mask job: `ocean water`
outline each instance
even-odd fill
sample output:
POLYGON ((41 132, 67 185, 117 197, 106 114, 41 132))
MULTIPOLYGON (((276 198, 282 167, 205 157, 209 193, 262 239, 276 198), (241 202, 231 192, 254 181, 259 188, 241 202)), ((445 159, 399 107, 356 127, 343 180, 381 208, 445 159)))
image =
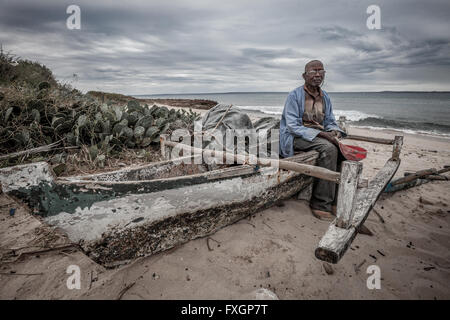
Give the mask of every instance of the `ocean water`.
MULTIPOLYGON (((352 126, 380 129, 386 128, 411 133, 431 134, 450 137, 450 92, 375 92, 337 93, 329 92, 333 106, 333 110, 337 120, 341 115, 345 116, 352 126)), ((136 96, 142 98, 170 98, 203 99, 214 100, 220 103, 231 104, 243 110, 262 113, 272 116, 280 116, 288 93, 272 92, 253 92, 251 93, 227 93, 193 94, 146 95, 136 96)))

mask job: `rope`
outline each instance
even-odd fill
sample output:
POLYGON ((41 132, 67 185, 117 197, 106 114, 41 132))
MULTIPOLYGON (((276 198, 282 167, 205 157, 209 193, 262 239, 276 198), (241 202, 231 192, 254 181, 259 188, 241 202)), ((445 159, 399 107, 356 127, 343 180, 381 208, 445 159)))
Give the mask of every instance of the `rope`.
POLYGON ((223 116, 222 117, 216 125, 214 129, 213 130, 213 131, 216 130, 219 125, 219 123, 220 125, 226 115, 233 105, 231 103, 230 105, 227 109, 223 116))
MULTIPOLYGON (((212 131, 215 131, 217 128, 222 122, 224 118, 229 111, 233 105, 231 103, 230 105, 225 112, 221 118, 212 131)), ((204 131, 202 130, 201 132, 196 134, 195 132, 194 135, 206 135, 204 134, 212 135, 206 131, 204 131)))
MULTIPOLYGON (((222 122, 225 117, 233 105, 231 103, 229 107, 228 107, 223 115, 219 121, 211 132, 214 132, 222 122)), ((194 131, 194 135, 200 135, 202 136, 207 135, 211 135, 209 136, 213 135, 207 131, 203 131, 203 129, 201 132, 196 134, 194 131)), ((234 151, 232 151, 226 148, 223 144, 218 141, 216 141, 226 152, 230 152, 234 153, 234 151)))

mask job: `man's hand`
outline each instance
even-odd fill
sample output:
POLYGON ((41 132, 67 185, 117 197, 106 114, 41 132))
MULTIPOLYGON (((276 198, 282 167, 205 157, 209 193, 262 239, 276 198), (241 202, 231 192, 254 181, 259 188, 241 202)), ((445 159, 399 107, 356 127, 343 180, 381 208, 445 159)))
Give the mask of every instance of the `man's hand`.
POLYGON ((334 130, 330 132, 333 134, 334 134, 337 139, 340 139, 342 136, 341 132, 337 131, 338 130, 334 130))
POLYGON ((335 132, 323 132, 323 131, 319 133, 318 136, 327 140, 332 143, 338 147, 339 145, 337 138, 337 136, 333 133, 335 132))

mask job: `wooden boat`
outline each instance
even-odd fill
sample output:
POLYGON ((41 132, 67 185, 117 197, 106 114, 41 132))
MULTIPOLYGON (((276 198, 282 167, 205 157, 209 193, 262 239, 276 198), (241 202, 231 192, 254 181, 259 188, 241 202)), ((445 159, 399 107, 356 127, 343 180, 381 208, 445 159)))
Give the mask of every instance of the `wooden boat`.
MULTIPOLYGON (((204 164, 185 164, 183 160, 196 160, 194 156, 173 160, 168 160, 132 168, 126 168, 117 171, 55 179, 46 162, 36 163, 1 169, 0 174, 3 191, 23 199, 27 202, 34 212, 42 216, 45 222, 64 231, 72 242, 81 244, 85 252, 97 262, 107 266, 139 257, 150 255, 174 247, 190 240, 208 235, 251 214, 292 196, 311 184, 314 178, 293 171, 247 165, 237 165, 211 170, 204 164)), ((318 154, 313 151, 296 155, 286 160, 295 163, 314 165, 318 154)))

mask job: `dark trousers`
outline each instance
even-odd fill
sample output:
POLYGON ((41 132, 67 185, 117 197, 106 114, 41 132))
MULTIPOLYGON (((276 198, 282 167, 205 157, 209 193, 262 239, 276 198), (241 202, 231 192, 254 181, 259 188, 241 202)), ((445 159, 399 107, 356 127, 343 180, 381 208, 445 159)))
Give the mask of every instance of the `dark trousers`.
MULTIPOLYGON (((337 171, 338 166, 339 152, 338 148, 333 144, 327 140, 319 137, 316 137, 312 142, 296 137, 294 140, 294 150, 301 151, 306 151, 315 150, 319 152, 319 156, 317 161, 317 165, 324 168, 334 171, 337 171)), ((313 191, 310 203, 311 208, 324 211, 331 212, 331 207, 335 202, 335 198, 337 186, 336 183, 316 178, 314 182, 313 191)))

